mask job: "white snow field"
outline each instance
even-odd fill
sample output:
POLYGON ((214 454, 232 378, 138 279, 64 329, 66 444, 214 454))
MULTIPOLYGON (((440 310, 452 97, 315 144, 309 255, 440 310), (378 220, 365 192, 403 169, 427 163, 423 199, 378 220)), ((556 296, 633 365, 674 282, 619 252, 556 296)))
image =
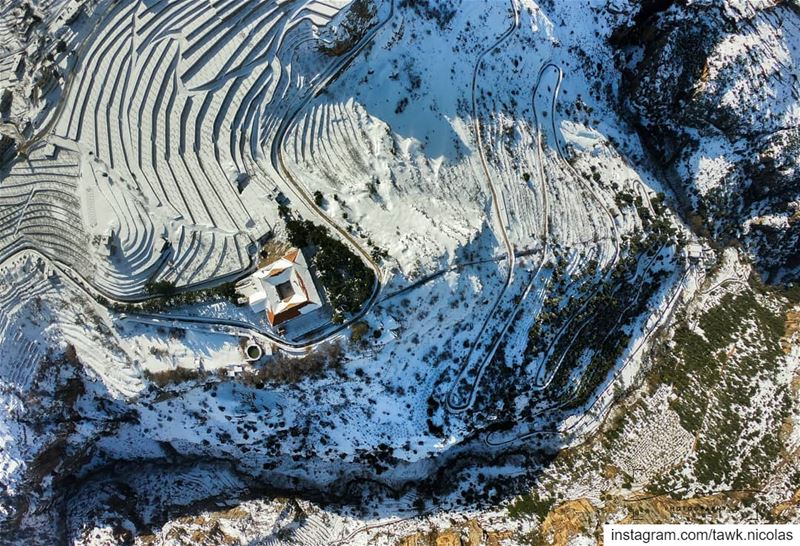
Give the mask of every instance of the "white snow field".
MULTIPOLYGON (((579 441, 598 426, 615 397, 615 385, 632 386, 651 338, 695 287, 700 267, 688 265, 677 250, 677 238, 689 236, 664 204, 663 190, 646 168, 627 159, 642 154, 638 138, 599 89, 613 80, 596 67, 612 61, 603 16, 589 4, 542 8, 531 0, 462 2, 457 9, 394 1, 145 0, 138 2, 74 1, 35 4, 67 47, 54 61, 62 70, 57 104, 36 111, 17 155, 0 180, 0 394, 2 398, 0 481, 10 499, 53 436, 83 442, 86 475, 120 463, 204 462, 215 468, 186 477, 194 499, 235 496, 254 480, 279 489, 360 487, 366 476, 398 488, 442 469, 472 449, 490 458, 511 447, 556 449, 579 441), (144 299, 147 283, 164 280, 188 291, 240 278, 255 268, 263 237, 288 238, 281 205, 294 216, 324 226, 376 273, 375 289, 359 312, 306 338, 283 339, 233 304, 212 301, 173 310, 141 313, 117 305, 144 299), (89 387, 73 401, 77 430, 33 437, 17 418, 31 392, 59 391, 72 375, 46 380, 39 371, 72 351, 86 371, 74 374, 89 387), (321 354, 329 367, 288 381, 269 374, 271 367, 295 361, 297 370, 321 354), (245 365, 240 344, 255 340, 276 356, 257 369, 245 365)), ((105 514, 87 509, 115 487, 93 475, 67 506, 69 534, 76 543, 107 544, 105 514)), ((337 521, 333 531, 312 518, 295 543, 343 545, 357 524, 337 521)), ((638 447, 632 444, 625 464, 638 469, 638 447)), ((35 516, 14 504, 15 519, 35 516)), ((157 526, 161 516, 146 514, 142 519, 157 526)), ((43 499, 60 484, 48 482, 43 499)))

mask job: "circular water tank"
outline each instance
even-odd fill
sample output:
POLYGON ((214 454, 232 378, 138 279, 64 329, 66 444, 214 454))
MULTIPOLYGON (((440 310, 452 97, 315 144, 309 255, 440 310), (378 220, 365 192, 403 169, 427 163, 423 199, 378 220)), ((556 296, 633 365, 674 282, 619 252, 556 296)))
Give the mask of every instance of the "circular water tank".
POLYGON ((245 353, 247 361, 255 361, 259 360, 262 356, 263 352, 262 348, 258 344, 251 340, 250 340, 247 345, 245 349, 245 353))

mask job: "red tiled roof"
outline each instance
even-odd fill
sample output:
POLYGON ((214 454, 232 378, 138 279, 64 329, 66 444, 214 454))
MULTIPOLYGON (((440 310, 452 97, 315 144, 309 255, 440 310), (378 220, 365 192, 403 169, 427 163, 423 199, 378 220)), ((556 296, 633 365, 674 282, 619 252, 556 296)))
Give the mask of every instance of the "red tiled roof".
POLYGON ((306 301, 288 307, 276 314, 271 311, 273 310, 268 310, 267 315, 270 325, 274 326, 291 319, 300 316, 300 309, 310 302, 306 301))
POLYGON ((308 291, 302 278, 299 274, 296 274, 296 278, 299 284, 301 289, 304 296, 308 299, 308 291))
POLYGON ((284 255, 284 258, 292 262, 296 262, 298 254, 300 252, 298 248, 293 248, 284 255))

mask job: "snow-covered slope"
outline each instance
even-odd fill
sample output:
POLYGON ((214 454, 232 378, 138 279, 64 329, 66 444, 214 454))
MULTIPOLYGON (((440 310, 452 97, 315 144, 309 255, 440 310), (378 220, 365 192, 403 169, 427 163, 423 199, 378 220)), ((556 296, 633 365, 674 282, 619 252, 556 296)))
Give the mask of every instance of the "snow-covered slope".
MULTIPOLYGON (((35 545, 54 535, 74 544, 170 544, 190 540, 348 545, 378 537, 384 525, 409 536, 439 519, 399 523, 420 513, 440 510, 464 524, 492 503, 473 532, 504 534, 496 508, 547 474, 550 457, 594 434, 621 393, 643 380, 654 344, 697 295, 717 257, 679 220, 684 194, 648 155, 653 149, 641 127, 688 133, 698 146, 674 149, 676 171, 695 177, 699 204, 721 186, 733 195, 736 141, 701 132, 651 96, 659 84, 679 95, 688 61, 668 76, 664 51, 636 43, 639 26, 654 23, 625 2, 442 1, 184 1, 3 3, 4 60, 24 54, 24 67, 0 62, 0 79, 13 98, 2 129, 16 148, 0 179, 0 484, 0 538, 35 545), (295 240, 302 220, 328 231, 342 262, 359 259, 375 283, 358 310, 330 312, 316 324, 283 333, 209 288, 193 299, 184 293, 245 276, 261 258, 295 240), (57 69, 44 101, 30 94, 35 73, 57 69), (270 356, 254 366, 245 362, 243 347, 258 343, 270 356), (138 304, 157 286, 183 291, 177 296, 138 304), (652 70, 639 87, 626 86, 620 72, 652 70), (283 494, 317 501, 272 502, 266 498, 283 494), (623 98, 631 111, 617 112, 623 98)), ((694 109, 751 100, 770 115, 704 118, 704 126, 729 123, 733 132, 763 123, 771 148, 797 111, 790 94, 773 104, 763 88, 747 88, 762 72, 731 75, 738 54, 757 43, 777 64, 793 66, 791 35, 776 47, 775 10, 730 6, 716 15, 752 22, 748 41, 731 32, 713 43, 694 109)), ((661 451, 643 458, 633 441, 619 449, 620 468, 653 477, 661 451)), ((637 431, 666 415, 665 433, 682 447, 669 457, 688 454, 687 434, 673 414, 662 410, 630 429, 637 431)), ((789 206, 747 221, 748 229, 793 233, 789 206)), ((651 16, 684 27, 690 19, 677 7, 651 16)), ((786 181, 793 171, 782 163, 774 168, 786 181)))

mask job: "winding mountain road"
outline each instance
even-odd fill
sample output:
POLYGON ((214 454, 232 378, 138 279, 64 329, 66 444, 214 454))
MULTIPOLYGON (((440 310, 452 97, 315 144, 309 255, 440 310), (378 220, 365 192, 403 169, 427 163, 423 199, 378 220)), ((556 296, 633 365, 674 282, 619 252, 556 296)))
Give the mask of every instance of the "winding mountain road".
POLYGON ((469 393, 465 400, 460 390, 461 384, 467 377, 471 370, 470 363, 478 340, 483 337, 512 282, 516 263, 516 258, 513 244, 508 237, 508 228, 504 220, 504 215, 500 205, 500 197, 489 168, 484 149, 481 133, 480 118, 478 114, 477 97, 477 83, 479 74, 484 58, 513 34, 519 27, 520 22, 519 9, 515 0, 511 0, 511 8, 513 12, 513 20, 511 26, 497 38, 495 42, 481 52, 474 66, 471 83, 473 129, 475 133, 476 143, 483 171, 491 194, 493 211, 496 217, 500 234, 508 257, 507 272, 500 292, 485 319, 469 351, 465 361, 450 389, 446 398, 446 408, 451 413, 460 413, 470 408, 474 400, 480 378, 488 362, 488 357, 482 360, 476 378, 470 382, 469 393))

